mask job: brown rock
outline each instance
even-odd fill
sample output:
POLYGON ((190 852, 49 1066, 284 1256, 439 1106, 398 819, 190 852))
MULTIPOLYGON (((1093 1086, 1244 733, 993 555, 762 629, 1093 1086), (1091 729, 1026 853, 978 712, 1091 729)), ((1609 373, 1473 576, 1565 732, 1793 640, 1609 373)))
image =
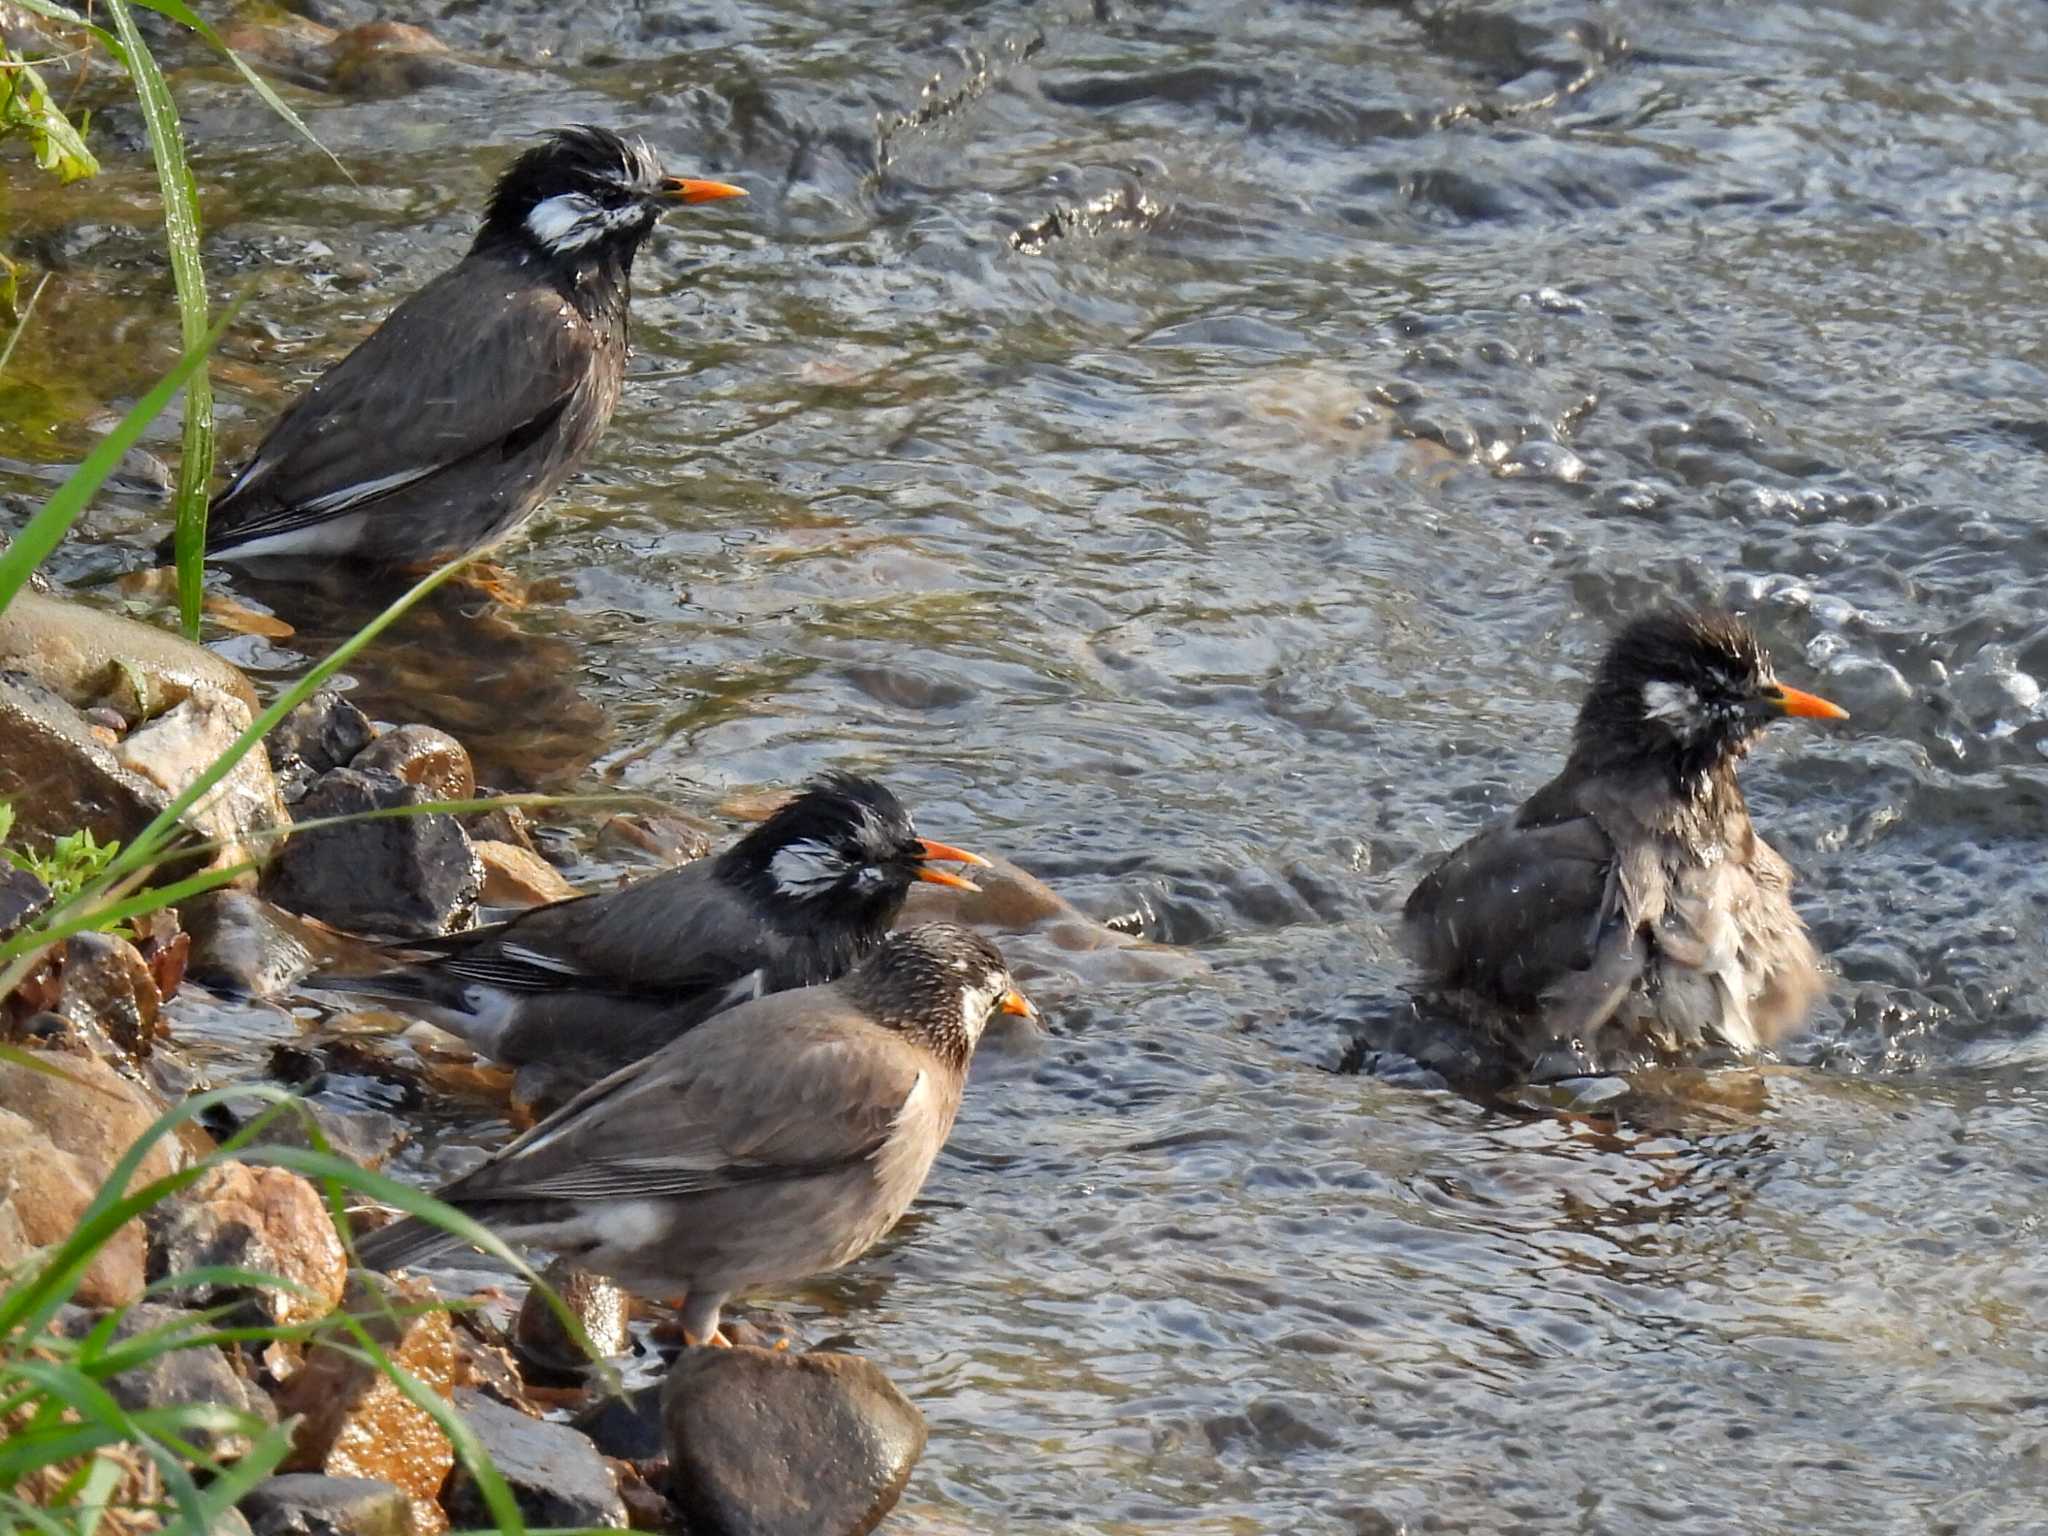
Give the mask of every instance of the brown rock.
MULTIPOLYGON (((487 811, 473 814, 465 820, 473 840, 503 842, 529 852, 537 852, 531 819, 520 805, 500 803, 487 811)), ((496 798, 503 792, 479 785, 476 794, 482 798, 496 798)))
POLYGON ((469 753, 452 735, 424 724, 408 724, 385 731, 356 754, 350 765, 361 770, 381 770, 421 789, 429 799, 454 801, 472 798, 477 787, 469 753))
MULTIPOLYGON (((73 1157, 89 1183, 95 1188, 107 1178, 117 1161, 166 1109, 153 1095, 94 1056, 42 1053, 45 1060, 63 1073, 61 1077, 0 1060, 0 1108, 22 1116, 73 1157)), ((140 1163, 130 1190, 173 1173, 188 1160, 175 1137, 159 1138, 140 1163)))
POLYGON ((537 853, 504 842, 480 840, 472 844, 483 868, 481 899, 485 905, 529 907, 571 898, 579 893, 573 885, 537 853))
POLYGON ((128 770, 93 736, 76 709, 48 687, 18 674, 0 672, 0 798, 13 806, 15 839, 41 843, 83 829, 102 842, 131 840, 168 803, 157 786, 128 770))
MULTIPOLYGON (((0 1209, 11 1209, 23 1244, 30 1250, 60 1244, 75 1231, 97 1188, 70 1155, 60 1150, 24 1116, 0 1108, 0 1209)), ((83 1276, 72 1298, 81 1305, 98 1308, 124 1306, 139 1300, 144 1286, 145 1243, 141 1223, 132 1221, 103 1246, 83 1276)))
POLYGON ((298 1286, 304 1295, 286 1289, 203 1286, 186 1298, 191 1305, 211 1306, 238 1299, 251 1305, 262 1323, 289 1325, 324 1317, 343 1297, 348 1261, 320 1192, 310 1182, 291 1171, 228 1161, 211 1169, 178 1198, 159 1207, 149 1218, 152 1242, 150 1273, 153 1281, 206 1266, 227 1266, 277 1276, 298 1286))
POLYGON ((677 865, 708 855, 713 845, 713 829, 706 823, 675 813, 649 815, 627 811, 611 817, 599 829, 597 840, 600 846, 626 847, 650 854, 664 864, 677 865))
POLYGON ((130 1057, 147 1056, 159 1034, 162 996, 150 965, 132 943, 108 934, 87 932, 75 935, 66 943, 61 972, 61 991, 55 1010, 78 1025, 97 1022, 130 1057))
POLYGON ((914 885, 896 924, 900 929, 931 922, 952 922, 1021 937, 1021 941, 1006 938, 1002 945, 1019 979, 1029 982, 1052 976, 1074 976, 1088 984, 1181 979, 1211 974, 1207 960, 1192 952, 1147 941, 1097 921, 1016 863, 998 855, 991 858, 991 867, 965 870, 979 888, 975 893, 924 883, 914 885))
POLYGON ((130 721, 158 713, 200 690, 231 695, 253 712, 259 700, 243 673, 210 651, 170 631, 60 597, 23 590, 0 613, 0 669, 32 677, 78 707, 109 701, 130 721))
POLYGON ((671 1461, 670 1492, 692 1532, 705 1536, 865 1536, 895 1505, 926 1442, 924 1417, 871 1361, 834 1353, 801 1355, 739 1347, 686 1350, 671 1370, 664 1393, 664 1419, 671 1461))
MULTIPOLYGON (((316 1344, 279 1394, 279 1409, 286 1415, 303 1415, 285 1471, 318 1471, 332 1476, 380 1478, 397 1486, 411 1501, 415 1536, 430 1536, 448 1527, 437 1497, 455 1462, 454 1450, 433 1418, 415 1405, 375 1367, 341 1348, 316 1344)), ((420 1279, 395 1280, 358 1271, 351 1275, 343 1304, 394 1362, 444 1398, 452 1391, 455 1341, 447 1312, 439 1308, 432 1287, 420 1279)), ((352 1351, 354 1344, 345 1332, 336 1341, 352 1351)))
MULTIPOLYGON (((600 1361, 625 1352, 630 1342, 628 1297, 614 1281, 557 1259, 542 1272, 541 1279, 555 1290, 585 1332, 600 1361)), ((512 1343, 520 1359, 531 1368, 556 1375, 580 1373, 593 1362, 537 1287, 529 1291, 512 1326, 512 1343)))
POLYGON ((444 44, 420 27, 403 22, 375 21, 343 31, 329 48, 329 75, 336 89, 360 96, 395 96, 426 88, 459 75, 444 44))

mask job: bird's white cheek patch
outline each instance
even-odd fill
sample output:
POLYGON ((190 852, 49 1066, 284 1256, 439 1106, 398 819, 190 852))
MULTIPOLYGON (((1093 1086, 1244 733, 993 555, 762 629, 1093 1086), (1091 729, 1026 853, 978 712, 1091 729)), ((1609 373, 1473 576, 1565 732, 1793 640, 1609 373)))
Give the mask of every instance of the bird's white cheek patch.
POLYGON ((779 850, 770 861, 770 874, 782 890, 793 895, 802 895, 837 883, 846 873, 846 862, 833 850, 815 841, 805 840, 779 850))
POLYGON ((1703 721, 1702 702, 1697 692, 1689 686, 1659 680, 1646 683, 1642 689, 1645 719, 1663 722, 1681 736, 1690 736, 1696 733, 1703 721))
POLYGON ((599 210, 587 197, 573 193, 554 196, 535 205, 526 218, 527 227, 539 243, 550 250, 571 250, 587 244, 602 232, 595 218, 599 210))

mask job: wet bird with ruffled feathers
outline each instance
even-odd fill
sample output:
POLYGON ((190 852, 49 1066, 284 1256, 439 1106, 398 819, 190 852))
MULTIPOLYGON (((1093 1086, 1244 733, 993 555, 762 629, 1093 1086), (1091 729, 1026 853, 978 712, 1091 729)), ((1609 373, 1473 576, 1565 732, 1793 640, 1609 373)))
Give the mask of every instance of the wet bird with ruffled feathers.
POLYGON ((1790 900, 1792 870, 1754 828, 1736 768, 1773 719, 1843 720, 1845 710, 1779 682, 1762 643, 1742 621, 1722 613, 1673 610, 1637 617, 1614 636, 1585 695, 1565 768, 1504 822, 1460 845, 1423 879, 1405 903, 1405 938, 1420 964, 1428 1003, 1465 1022, 1506 1067, 1541 1079, 1687 1059, 1713 1047, 1744 1055, 1766 1048, 1800 1026, 1823 988, 1817 954, 1790 900))

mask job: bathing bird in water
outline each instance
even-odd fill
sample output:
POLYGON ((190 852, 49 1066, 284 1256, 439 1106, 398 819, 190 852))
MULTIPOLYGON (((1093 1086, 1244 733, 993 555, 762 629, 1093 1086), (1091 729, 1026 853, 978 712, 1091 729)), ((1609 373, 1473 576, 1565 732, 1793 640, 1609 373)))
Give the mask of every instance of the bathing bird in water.
POLYGON ((1405 903, 1405 935, 1431 1001, 1459 1017, 1514 1069, 1544 1079, 1690 1057, 1709 1047, 1745 1054, 1767 1047, 1800 1026, 1823 987, 1816 952, 1790 900, 1792 870, 1755 829, 1735 771, 1772 720, 1844 720, 1844 709, 1778 681, 1761 641, 1738 619, 1714 612, 1665 611, 1636 618, 1613 637, 1584 699, 1564 769, 1509 818, 1458 847, 1423 879, 1405 903))

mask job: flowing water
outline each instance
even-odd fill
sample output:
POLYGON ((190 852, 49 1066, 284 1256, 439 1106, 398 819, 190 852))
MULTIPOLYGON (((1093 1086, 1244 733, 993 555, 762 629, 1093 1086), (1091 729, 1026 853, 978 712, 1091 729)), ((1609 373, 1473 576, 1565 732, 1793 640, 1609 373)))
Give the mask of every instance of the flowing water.
MULTIPOLYGON (((495 3, 410 9, 451 51, 357 87, 292 94, 353 183, 197 55, 173 76, 194 135, 217 289, 254 288, 218 371, 230 460, 293 389, 462 248, 492 171, 536 128, 579 117, 642 128, 678 166, 745 182, 753 198, 673 218, 638 266, 636 379, 594 463, 506 559, 550 590, 510 617, 436 620, 356 670, 366 696, 463 731, 501 785, 644 790, 699 809, 833 762, 881 771, 938 837, 1007 852, 1092 910, 1144 912, 1150 937, 1196 950, 1211 973, 1161 982, 1036 966, 1050 1036, 992 1041, 926 1199, 895 1241, 789 1302, 814 1335, 843 1330, 931 1415, 933 1442, 890 1529, 936 1532, 2023 1532, 2048 1528, 2048 1033, 2043 1033, 2048 423, 2038 295, 2048 292, 2048 64, 2037 7, 2014 0, 1805 3, 863 3, 495 3), (1559 761, 1582 680, 1617 617, 1665 597, 1729 602, 1753 616, 1787 676, 1848 706, 1844 728, 1780 728, 1745 771, 1757 817, 1802 875, 1799 899, 1840 980, 1781 1068, 1681 1086, 1660 1112, 1605 1124, 1508 1113, 1342 1066, 1403 997, 1393 915, 1425 863, 1537 786, 1559 761)), ((22 354, 1 453, 60 460, 178 350, 135 118, 112 106, 103 180, 57 193, 11 170, 8 255, 60 271, 22 354)), ((135 564, 163 509, 109 496, 55 565, 70 578, 135 564)), ((218 640, 273 688, 305 664, 302 638, 218 640)))

